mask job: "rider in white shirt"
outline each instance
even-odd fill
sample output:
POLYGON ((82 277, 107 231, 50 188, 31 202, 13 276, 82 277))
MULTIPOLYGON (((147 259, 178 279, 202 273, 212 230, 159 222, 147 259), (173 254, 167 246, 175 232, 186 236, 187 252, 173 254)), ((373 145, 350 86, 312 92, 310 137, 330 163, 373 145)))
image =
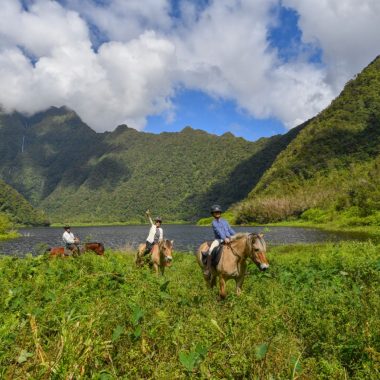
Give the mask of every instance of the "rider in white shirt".
POLYGON ((65 226, 64 229, 65 231, 62 236, 62 239, 65 245, 65 248, 68 249, 73 252, 74 252, 75 249, 79 254, 79 238, 74 236, 74 235, 71 231, 71 227, 69 226, 65 226))
POLYGON ((163 241, 163 230, 161 226, 162 222, 162 221, 161 217, 156 217, 154 223, 150 215, 150 213, 148 209, 146 212, 147 217, 148 217, 151 224, 151 228, 150 228, 148 236, 146 240, 146 249, 144 253, 144 255, 150 253, 152 249, 154 244, 157 244, 163 241))

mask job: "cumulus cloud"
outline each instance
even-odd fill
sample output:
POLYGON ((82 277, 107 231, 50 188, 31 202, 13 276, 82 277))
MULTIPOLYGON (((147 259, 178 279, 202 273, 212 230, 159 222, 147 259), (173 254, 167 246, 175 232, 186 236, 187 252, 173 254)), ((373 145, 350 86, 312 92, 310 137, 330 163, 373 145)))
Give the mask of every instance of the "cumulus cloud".
POLYGON ((380 2, 376 0, 364 0, 360 1, 354 0, 326 1, 314 0, 283 0, 283 4, 296 10, 299 15, 299 26, 302 31, 303 42, 319 45, 322 49, 328 83, 333 87, 334 92, 338 91, 347 80, 351 78, 378 55, 380 54, 380 2))
POLYGON ((171 106, 170 97, 173 93, 171 67, 175 66, 174 47, 170 41, 161 38, 153 31, 145 31, 136 38, 123 43, 110 41, 101 45, 97 53, 92 48, 86 23, 76 12, 65 9, 55 2, 44 0, 34 2, 26 12, 19 3, 12 0, 3 0, 2 11, 7 20, 6 24, 1 23, 0 78, 0 102, 7 111, 16 110, 30 114, 53 105, 65 105, 77 111, 84 121, 99 131, 114 129, 118 124, 126 122, 140 130, 145 124, 146 116, 170 110, 171 106))
POLYGON ((380 47, 378 37, 380 6, 377 0, 364 0, 358 4, 356 0, 342 0, 338 2, 289 0, 283 0, 282 4, 297 11, 303 42, 320 47, 323 52, 324 66, 308 62, 304 55, 286 63, 280 60, 278 52, 268 43, 268 31, 275 22, 276 14, 273 9, 280 6, 279 0, 217 0, 208 3, 180 0, 175 13, 170 0, 109 0, 105 2, 90 0, 28 0, 26 9, 20 0, 2 0, 0 11, 0 103, 8 111, 16 110, 30 114, 53 106, 65 105, 75 110, 85 122, 98 131, 112 130, 121 122, 142 130, 149 115, 166 114, 169 118, 174 112, 172 103, 178 88, 198 89, 214 97, 235 101, 238 106, 257 118, 276 117, 290 128, 314 115, 326 106, 341 88, 344 83, 373 59, 380 47))

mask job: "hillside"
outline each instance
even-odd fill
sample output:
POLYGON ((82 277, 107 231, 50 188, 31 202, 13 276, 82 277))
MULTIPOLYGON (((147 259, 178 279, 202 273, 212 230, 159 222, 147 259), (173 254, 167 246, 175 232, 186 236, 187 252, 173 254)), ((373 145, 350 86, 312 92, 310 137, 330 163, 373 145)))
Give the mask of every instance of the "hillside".
POLYGON ((17 191, 0 179, 0 215, 5 214, 7 219, 14 223, 18 224, 27 225, 45 225, 49 224, 46 215, 41 211, 37 210, 31 206, 31 204, 20 194, 17 191))
POLYGON ((346 225, 366 224, 380 225, 380 58, 378 56, 363 72, 346 84, 344 89, 328 108, 315 117, 281 153, 251 192, 248 198, 234 209, 239 222, 271 222, 298 218, 317 223, 339 222, 346 225))
POLYGON ((227 207, 245 197, 278 155, 298 133, 302 128, 295 129, 286 135, 260 139, 256 142, 250 142, 227 133, 221 137, 188 127, 178 133, 162 133, 158 135, 140 132, 123 125, 111 133, 96 133, 79 119, 73 111, 63 107, 54 108, 29 118, 16 113, 11 115, 0 114, 0 152, 5 158, 0 164, 0 176, 13 186, 35 205, 43 208, 53 222, 108 222, 143 221, 145 209, 150 208, 155 213, 160 213, 165 220, 195 220, 201 216, 208 215, 209 204, 218 202, 227 207))

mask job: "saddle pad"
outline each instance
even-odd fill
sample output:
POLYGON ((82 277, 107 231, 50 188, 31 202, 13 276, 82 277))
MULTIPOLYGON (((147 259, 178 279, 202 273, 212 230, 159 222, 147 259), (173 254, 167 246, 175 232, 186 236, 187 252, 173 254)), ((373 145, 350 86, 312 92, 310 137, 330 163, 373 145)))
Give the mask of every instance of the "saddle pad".
MULTIPOLYGON (((211 265, 215 268, 218 264, 220 260, 222 251, 223 250, 223 246, 221 243, 220 245, 213 249, 213 250, 211 253, 211 265)), ((207 254, 206 254, 202 252, 202 261, 203 265, 207 265, 207 254)))

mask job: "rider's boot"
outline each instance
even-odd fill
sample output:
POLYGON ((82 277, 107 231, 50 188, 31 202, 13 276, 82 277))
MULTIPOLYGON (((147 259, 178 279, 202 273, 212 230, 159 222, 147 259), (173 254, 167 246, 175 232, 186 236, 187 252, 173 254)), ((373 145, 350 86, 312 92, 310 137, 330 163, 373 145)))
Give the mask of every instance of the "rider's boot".
POLYGON ((208 278, 208 280, 211 276, 211 262, 212 258, 210 252, 207 257, 207 260, 206 265, 204 269, 204 276, 208 278))

